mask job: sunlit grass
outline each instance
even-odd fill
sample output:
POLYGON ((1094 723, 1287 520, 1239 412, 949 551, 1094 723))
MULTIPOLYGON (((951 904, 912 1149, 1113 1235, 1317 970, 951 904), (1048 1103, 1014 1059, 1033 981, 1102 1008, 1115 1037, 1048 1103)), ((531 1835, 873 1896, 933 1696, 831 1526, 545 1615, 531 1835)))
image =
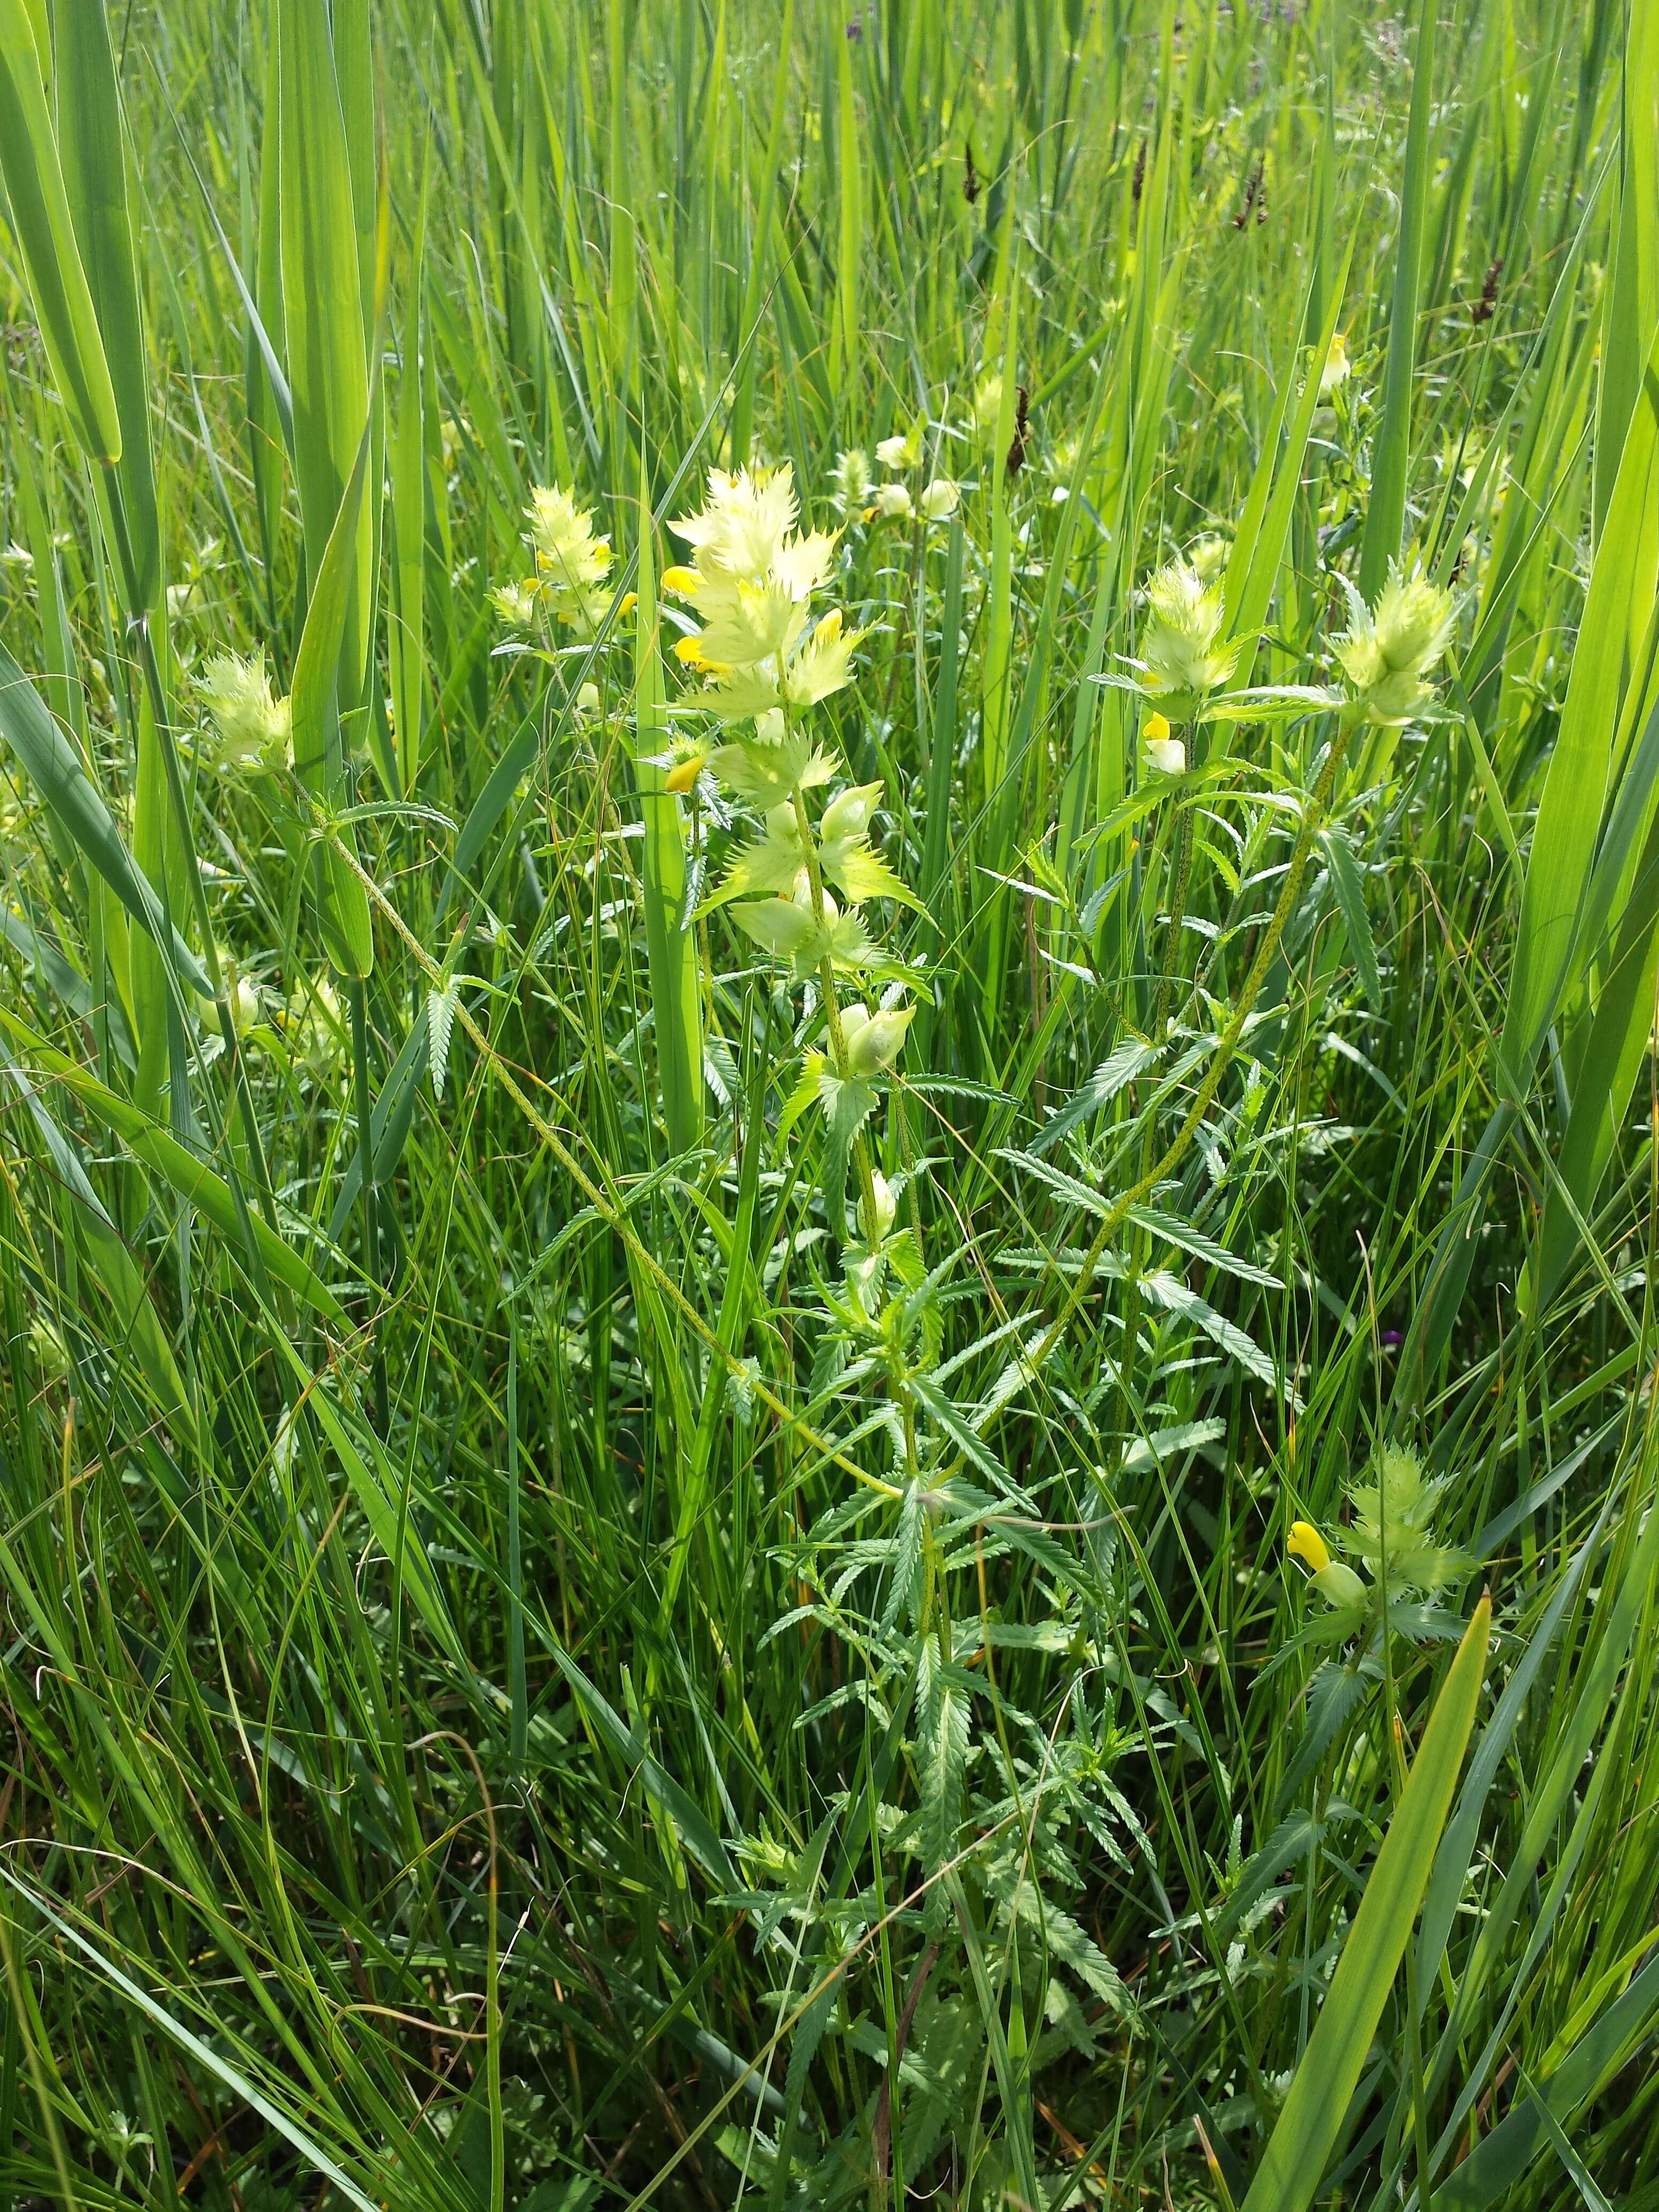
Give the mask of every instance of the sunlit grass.
POLYGON ((590 4, 0 1, 0 1565, 9 1739, 0 1768, 0 2189, 7 2203, 155 2208, 1066 2205, 1659 2207, 1652 1632, 1659 1564, 1650 1423, 1659 475, 1659 9, 1467 0, 1398 21, 1334 6, 590 4))

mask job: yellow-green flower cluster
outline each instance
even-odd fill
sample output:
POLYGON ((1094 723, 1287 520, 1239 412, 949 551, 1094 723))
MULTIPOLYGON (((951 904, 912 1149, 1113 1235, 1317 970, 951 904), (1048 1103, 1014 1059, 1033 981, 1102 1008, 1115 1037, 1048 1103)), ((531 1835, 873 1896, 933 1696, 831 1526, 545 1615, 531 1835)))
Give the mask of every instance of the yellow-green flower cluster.
MULTIPOLYGON (((611 609, 606 582, 613 560, 609 538, 595 533, 592 511, 579 506, 573 494, 559 487, 534 486, 524 514, 530 526, 523 541, 534 556, 534 574, 497 587, 491 595, 498 613, 514 628, 528 630, 541 618, 574 627, 582 639, 592 638, 611 609)), ((617 609, 625 614, 633 600, 629 597, 617 609)))
POLYGON ((1163 704, 1171 720, 1188 720, 1203 699, 1231 680, 1238 658, 1238 643, 1222 641, 1225 615, 1220 581, 1206 580, 1194 567, 1178 559, 1158 569, 1147 588, 1149 611, 1139 644, 1143 688, 1163 704))
POLYGON ((204 754, 210 766, 226 776, 262 773, 284 765, 289 758, 291 737, 290 701, 274 697, 262 647, 251 658, 225 652, 207 659, 197 685, 212 721, 215 741, 204 754))
POLYGON ((1426 678, 1440 661, 1450 641, 1454 613, 1453 595, 1414 568, 1407 574, 1396 562, 1372 609, 1344 577, 1350 608, 1350 628, 1334 641, 1335 653, 1350 685, 1352 702, 1364 720, 1381 725, 1402 725, 1431 704, 1435 694, 1426 678))
POLYGON ((705 507, 671 526, 693 550, 693 562, 665 570, 663 586, 690 602, 704 625, 696 636, 683 640, 675 651, 684 665, 710 679, 696 704, 726 722, 752 721, 811 707, 850 683, 852 654, 862 634, 846 630, 840 609, 830 609, 811 623, 809 602, 829 576, 836 543, 834 533, 797 532, 798 501, 788 463, 778 467, 710 471, 705 507))
MULTIPOLYGON (((842 1161, 877 1098, 872 1080, 893 1068, 912 1018, 912 1009, 838 1003, 836 978, 879 969, 883 958, 860 909, 872 898, 915 902, 872 842, 869 831, 884 788, 878 783, 842 787, 813 821, 807 796, 834 782, 835 764, 802 726, 807 710, 850 684, 859 637, 836 607, 814 617, 812 601, 830 578, 836 535, 802 528, 793 477, 788 465, 709 473, 705 506, 672 526, 690 550, 691 562, 664 571, 663 587, 689 603, 702 626, 674 648, 679 659, 706 683, 683 702, 683 711, 710 713, 727 727, 725 741, 713 745, 683 739, 666 779, 671 792, 690 793, 705 770, 761 817, 761 833, 738 852, 714 899, 765 952, 788 964, 793 981, 820 986, 829 1024, 830 1054, 808 1054, 800 1097, 821 1104, 842 1161)), ((878 1243, 893 1216, 872 1182, 866 1193, 866 1236, 878 1243)), ((862 457, 842 456, 836 475, 842 497, 864 480, 862 457)))
MULTIPOLYGON (((914 495, 909 483, 901 480, 884 483, 876 490, 873 506, 866 512, 872 519, 939 522, 949 519, 959 504, 960 489, 951 478, 934 477, 914 495)), ((876 451, 878 459, 892 477, 901 479, 920 473, 923 423, 919 417, 908 432, 892 434, 878 442, 876 451)))
POLYGON ((1341 1544, 1366 1570, 1369 1583, 1351 1566, 1334 1559, 1326 1540, 1313 1524, 1300 1519, 1292 1523, 1286 1552, 1309 1566, 1310 1583, 1334 1607, 1354 1607, 1369 1601, 1374 1589, 1386 1589, 1391 1601, 1413 1591, 1432 1596, 1468 1571, 1471 1562, 1457 1547, 1437 1541, 1432 1530, 1438 1506, 1451 1484, 1449 1476, 1426 1478, 1416 1454, 1392 1444, 1379 1450, 1369 1480, 1350 1486, 1352 1522, 1341 1544))

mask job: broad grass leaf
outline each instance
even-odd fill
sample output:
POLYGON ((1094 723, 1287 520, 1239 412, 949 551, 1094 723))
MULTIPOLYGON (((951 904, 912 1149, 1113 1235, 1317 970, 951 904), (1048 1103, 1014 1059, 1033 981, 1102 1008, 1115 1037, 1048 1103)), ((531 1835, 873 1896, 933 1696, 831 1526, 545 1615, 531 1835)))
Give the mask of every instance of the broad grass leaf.
POLYGON ((1370 1876, 1307 2047, 1246 2199, 1243 2212, 1307 2212, 1320 2186, 1346 2118, 1407 1942, 1460 1772, 1483 1678, 1490 1630, 1491 1602, 1483 1595, 1447 1674, 1370 1876))
MULTIPOLYGON (((10 206, 12 227, 24 256, 38 324, 54 377, 82 447, 94 462, 114 463, 122 453, 121 423, 102 339, 76 234, 47 100, 43 66, 27 0, 0 0, 0 164, 10 206)), ((82 0, 85 6, 101 12, 101 0, 82 0)))

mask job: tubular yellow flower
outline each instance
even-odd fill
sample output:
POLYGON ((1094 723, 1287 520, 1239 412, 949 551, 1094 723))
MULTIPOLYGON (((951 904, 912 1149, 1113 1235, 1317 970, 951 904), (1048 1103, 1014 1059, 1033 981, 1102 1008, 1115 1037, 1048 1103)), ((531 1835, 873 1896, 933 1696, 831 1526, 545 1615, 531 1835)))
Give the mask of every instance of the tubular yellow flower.
POLYGON ((1184 773, 1187 763, 1185 743, 1172 737, 1169 720, 1160 712, 1154 711, 1148 718, 1143 733, 1144 748, 1148 764, 1154 772, 1161 775, 1177 775, 1184 773))
POLYGON ((1318 1574, 1331 1565, 1331 1553, 1316 1528, 1307 1521, 1297 1520, 1291 1526, 1287 1544, 1288 1555, 1304 1559, 1311 1574, 1318 1574))
POLYGON ((668 773, 665 781, 665 787, 670 793, 682 794, 690 792, 694 787, 708 758, 707 750, 700 750, 678 762, 668 773))
POLYGON ((693 597, 698 590, 701 580, 696 569, 683 564, 672 564, 663 571, 660 580, 662 588, 678 596, 693 597))

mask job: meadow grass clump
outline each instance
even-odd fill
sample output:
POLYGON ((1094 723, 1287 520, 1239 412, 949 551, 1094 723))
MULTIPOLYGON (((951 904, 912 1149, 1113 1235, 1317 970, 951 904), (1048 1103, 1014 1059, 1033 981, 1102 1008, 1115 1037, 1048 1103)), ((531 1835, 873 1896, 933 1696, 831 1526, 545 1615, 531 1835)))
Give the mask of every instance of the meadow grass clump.
POLYGON ((1394 21, 1325 5, 694 2, 0 1, 0 2205, 257 2212, 1209 2205, 1231 2212, 1659 2206, 1653 1242, 1659 896, 1659 10, 1457 0, 1394 21))

